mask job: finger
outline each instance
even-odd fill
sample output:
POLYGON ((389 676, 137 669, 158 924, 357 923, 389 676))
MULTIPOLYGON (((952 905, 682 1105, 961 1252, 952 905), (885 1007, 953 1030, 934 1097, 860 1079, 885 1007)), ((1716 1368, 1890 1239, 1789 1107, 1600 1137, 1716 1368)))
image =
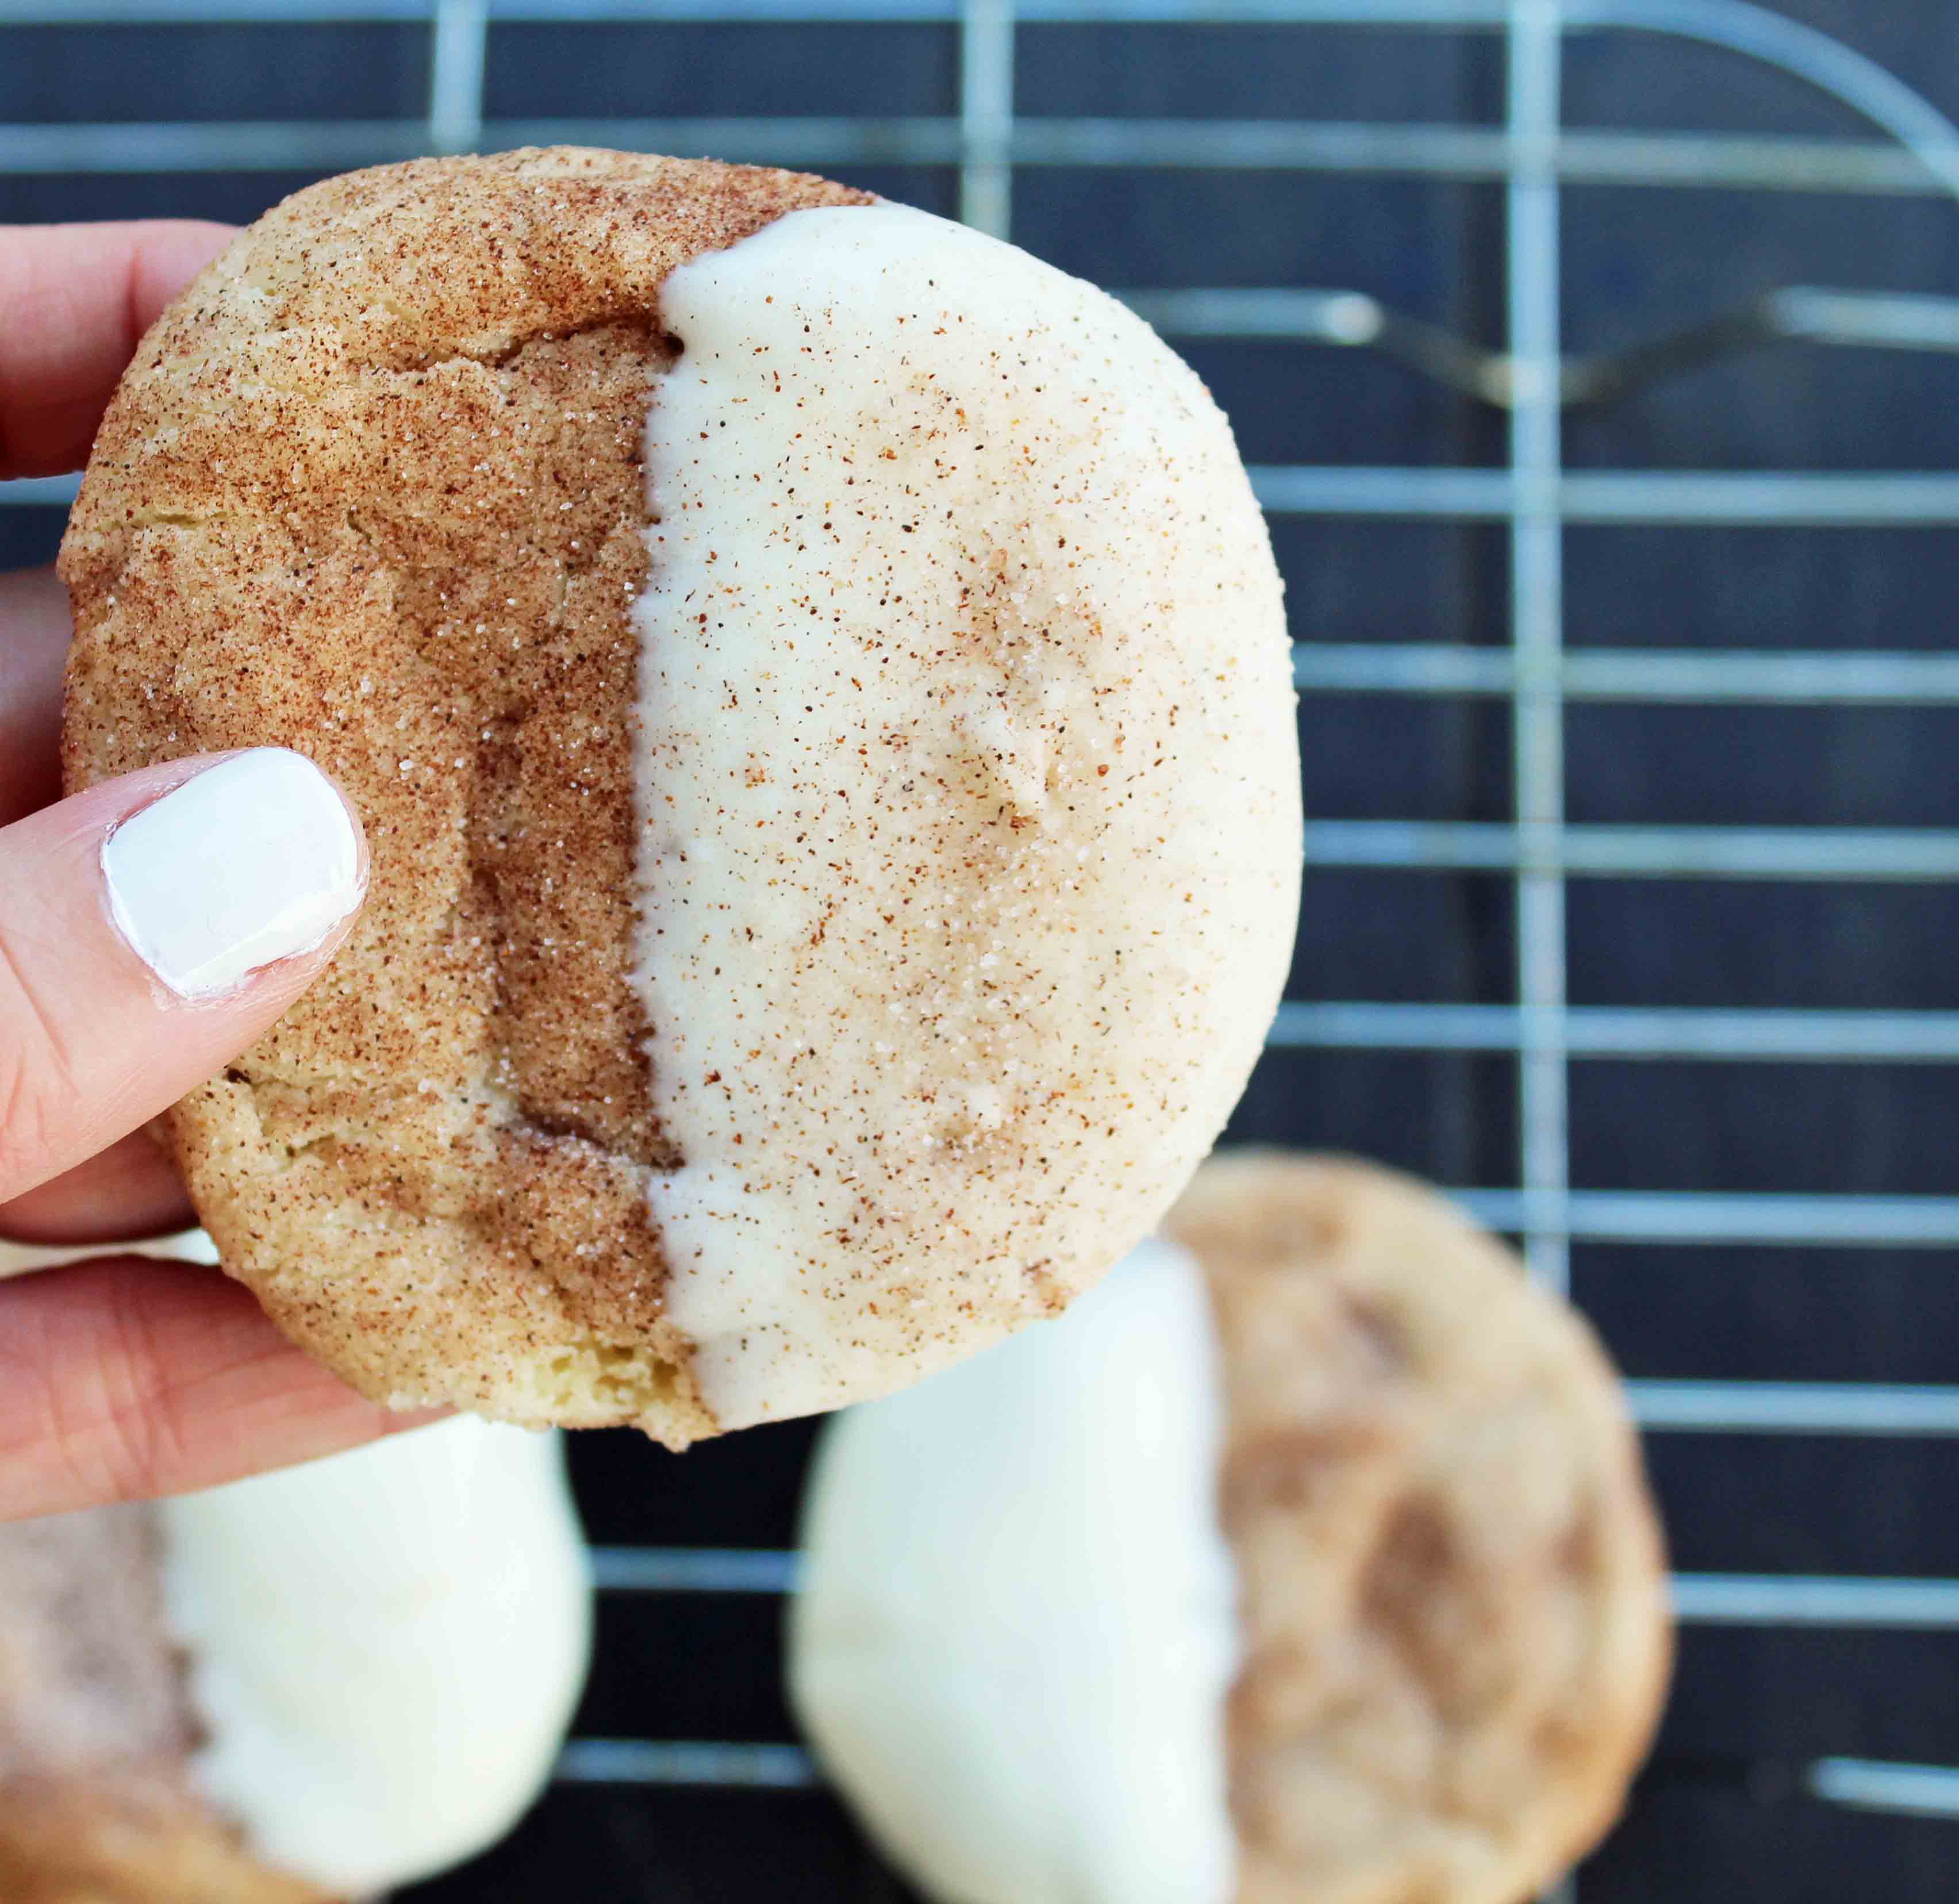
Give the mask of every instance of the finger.
POLYGON ((0 826, 54 801, 59 793, 59 735, 63 667, 72 629, 66 593, 50 567, 0 576, 0 826))
POLYGON ((282 1338, 246 1290, 215 1270, 121 1256, 0 1283, 0 1521, 195 1489, 337 1451, 435 1418, 430 1413, 393 1413, 363 1399, 282 1338))
MULTIPOLYGON (((0 827, 54 801, 59 793, 59 726, 63 664, 71 629, 66 593, 50 567, 0 576, 0 827)), ((129 1240, 161 1235, 192 1221, 189 1202, 172 1165, 152 1139, 138 1132, 0 1209, 0 1237, 40 1244, 67 1244, 129 1240)))
POLYGON ((160 1236, 195 1222, 195 1215, 183 1186, 168 1157, 147 1132, 139 1130, 86 1161, 0 1207, 0 1239, 16 1242, 56 1245, 121 1242, 160 1236))
POLYGON ((333 784, 308 760, 281 749, 182 760, 104 784, 0 830, 0 1203, 11 1201, 84 1160, 148 1120, 250 1044, 276 1019, 329 960, 364 895, 367 866, 357 822, 333 784))
POLYGON ((110 396, 144 333, 165 306, 233 236, 229 227, 187 220, 0 228, 0 476, 42 475, 81 467, 110 396))

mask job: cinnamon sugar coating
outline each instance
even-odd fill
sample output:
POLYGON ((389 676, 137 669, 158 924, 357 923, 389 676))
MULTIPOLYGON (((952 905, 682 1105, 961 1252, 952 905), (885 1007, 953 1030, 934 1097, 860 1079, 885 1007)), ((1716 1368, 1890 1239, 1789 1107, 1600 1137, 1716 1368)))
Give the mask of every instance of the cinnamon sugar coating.
POLYGON ((1576 1314, 1527 1283, 1511 1253, 1410 1179, 1348 1162, 1238 1152, 1207 1164, 1173 1212, 1168 1230, 1203 1263, 1218 1318, 1227 1412, 1221 1513, 1239 1569, 1244 1662, 1227 1712, 1233 1813, 1241 1853, 1236 1904, 1519 1904, 1589 1849, 1611 1825, 1656 1728, 1671 1662, 1664 1553, 1622 1393, 1589 1330, 1576 1314))
POLYGON ((519 1421, 638 1424, 676 1444, 713 1429, 687 1371, 687 1344, 662 1317, 662 1257, 644 1213, 646 1173, 674 1161, 649 1106, 645 1026, 624 978, 633 904, 632 704, 638 647, 627 612, 646 574, 642 437, 651 387, 672 354, 658 320, 658 287, 678 263, 735 241, 794 206, 861 202, 863 194, 783 171, 564 149, 389 166, 324 181, 267 214, 198 278, 146 338, 103 423, 60 558, 76 612, 63 747, 71 789, 184 753, 275 742, 305 752, 338 777, 362 814, 373 860, 370 899, 333 968, 254 1048, 170 1114, 169 1137, 221 1257, 287 1333, 374 1397, 449 1401, 519 1421))

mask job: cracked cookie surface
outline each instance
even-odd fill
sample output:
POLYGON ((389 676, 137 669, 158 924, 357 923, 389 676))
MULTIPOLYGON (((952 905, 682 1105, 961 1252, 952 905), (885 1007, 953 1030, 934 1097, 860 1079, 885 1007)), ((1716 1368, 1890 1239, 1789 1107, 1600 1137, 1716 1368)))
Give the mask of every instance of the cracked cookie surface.
POLYGON ((340 779, 364 815, 373 866, 367 907, 334 967, 258 1045, 170 1114, 170 1140, 227 1270, 249 1283, 281 1327, 369 1394, 397 1401, 446 1400, 519 1421, 637 1424, 675 1443, 713 1429, 660 1305, 664 1264, 644 1211, 646 1173, 672 1161, 649 1101, 646 1030, 625 976, 632 917, 633 600, 646 574, 642 440, 649 393, 674 348, 654 322, 659 284, 676 265, 802 205, 859 202, 864 195, 799 174, 608 154, 548 151, 378 168, 314 186, 268 215, 198 279, 145 339, 100 434, 61 556, 78 626, 68 680, 63 767, 71 787, 179 755, 272 743, 304 751, 340 779))

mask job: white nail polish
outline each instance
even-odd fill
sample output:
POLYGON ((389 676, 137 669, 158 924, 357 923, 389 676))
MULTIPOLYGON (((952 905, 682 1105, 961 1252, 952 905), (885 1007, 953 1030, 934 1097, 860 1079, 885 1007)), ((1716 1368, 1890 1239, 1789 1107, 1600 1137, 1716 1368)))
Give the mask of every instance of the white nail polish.
POLYGON ((111 914, 124 938, 164 984, 183 998, 204 1000, 230 990, 260 966, 313 949, 358 904, 363 884, 357 835, 343 803, 322 772, 299 753, 268 747, 235 755, 208 769, 122 823, 106 839, 100 857, 111 914))

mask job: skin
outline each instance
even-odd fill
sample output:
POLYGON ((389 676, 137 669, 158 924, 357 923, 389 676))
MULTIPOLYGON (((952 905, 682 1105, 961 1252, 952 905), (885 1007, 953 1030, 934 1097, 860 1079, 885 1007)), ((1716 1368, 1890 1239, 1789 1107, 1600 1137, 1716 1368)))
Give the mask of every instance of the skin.
MULTIPOLYGON (((195 1222, 181 1184, 141 1127, 189 1087, 244 1051, 319 974, 345 930, 313 952, 262 968, 221 1000, 185 1003, 160 986, 113 927, 103 894, 100 849, 113 827, 209 762, 177 761, 59 799, 58 740, 62 661, 71 634, 65 593, 50 570, 0 576, 0 1240, 85 1245, 154 1237, 195 1222)), ((332 1453, 429 1418, 391 1413, 360 1397, 284 1340, 245 1289, 212 1269, 144 1258, 119 1247, 92 1259, 0 1282, 0 1521, 186 1491, 332 1453)), ((233 234, 212 224, 159 221, 0 230, 0 478, 79 469, 119 377, 149 323, 233 234)))

